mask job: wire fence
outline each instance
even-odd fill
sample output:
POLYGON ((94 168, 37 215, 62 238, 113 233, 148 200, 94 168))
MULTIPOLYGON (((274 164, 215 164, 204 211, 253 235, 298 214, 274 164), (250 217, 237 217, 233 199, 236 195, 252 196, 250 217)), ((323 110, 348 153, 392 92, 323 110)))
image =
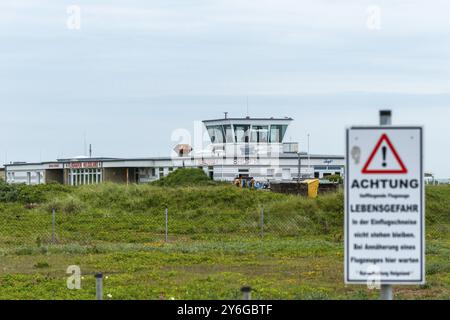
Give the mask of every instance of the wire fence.
MULTIPOLYGON (((105 212, 68 214, 54 210, 47 212, 22 211, 15 214, 0 214, 2 221, 0 228, 0 245, 7 246, 30 245, 73 244, 88 245, 102 243, 135 243, 172 242, 190 240, 208 240, 212 239, 221 240, 245 238, 260 239, 271 237, 295 237, 312 232, 308 225, 313 225, 310 218, 296 214, 269 211, 263 207, 258 210, 245 212, 222 213, 214 212, 209 213, 192 211, 186 212, 178 212, 165 209, 158 213, 116 213, 112 214, 105 212)), ((325 232, 330 228, 325 220, 322 228, 325 232)))
MULTIPOLYGON (((17 211, 0 212, 0 248, 33 245, 39 246, 72 244, 89 245, 113 243, 128 244, 171 243, 179 241, 218 240, 262 239, 286 237, 301 237, 308 235, 328 236, 337 241, 342 241, 343 235, 344 213, 334 208, 319 210, 313 207, 302 208, 302 212, 294 210, 271 210, 264 207, 254 210, 246 210, 241 212, 234 210, 223 212, 212 211, 208 212, 192 210, 178 211, 168 208, 150 212, 133 212, 83 211, 74 213, 62 212, 55 210, 41 211, 17 209, 17 211)), ((427 216, 427 237, 432 238, 439 238, 450 232, 448 214, 427 216)))

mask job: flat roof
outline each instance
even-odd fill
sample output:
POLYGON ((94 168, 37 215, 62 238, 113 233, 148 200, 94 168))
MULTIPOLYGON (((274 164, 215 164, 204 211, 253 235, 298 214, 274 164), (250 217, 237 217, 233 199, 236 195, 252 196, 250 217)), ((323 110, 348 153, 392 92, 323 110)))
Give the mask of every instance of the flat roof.
POLYGON ((76 157, 78 158, 74 158, 58 159, 55 161, 60 162, 77 162, 96 161, 115 160, 119 159, 121 158, 103 157, 76 157))
POLYGON ((228 118, 230 117, 226 118, 217 119, 205 120, 201 121, 205 123, 208 122, 227 121, 293 121, 294 119, 290 117, 278 118, 273 117, 267 118, 254 118, 250 117, 236 118, 228 118))
MULTIPOLYGON (((189 156, 181 158, 162 157, 136 158, 96 158, 74 159, 59 159, 55 161, 36 162, 24 163, 25 162, 17 163, 5 164, 5 169, 6 167, 15 166, 19 167, 22 166, 38 165, 55 164, 60 164, 78 162, 128 162, 151 161, 168 161, 175 160, 192 159, 193 157, 189 156)), ((333 155, 325 155, 313 154, 309 155, 305 153, 301 153, 300 156, 303 159, 331 159, 344 160, 345 156, 333 155)), ((283 153, 279 155, 279 158, 283 158, 287 159, 291 158, 298 158, 298 153, 283 153)), ((218 158, 211 156, 204 156, 203 159, 218 158)), ((196 159, 202 159, 202 157, 194 157, 196 159)))

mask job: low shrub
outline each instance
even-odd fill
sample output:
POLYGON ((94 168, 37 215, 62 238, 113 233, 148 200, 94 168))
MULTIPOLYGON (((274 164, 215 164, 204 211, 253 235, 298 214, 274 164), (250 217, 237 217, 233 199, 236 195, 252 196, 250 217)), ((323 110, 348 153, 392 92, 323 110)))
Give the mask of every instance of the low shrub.
POLYGON ((182 168, 174 171, 167 176, 160 179, 152 183, 152 184, 156 186, 175 187, 181 186, 216 185, 216 183, 208 177, 202 169, 194 168, 182 168))
POLYGON ((75 196, 69 195, 62 198, 56 198, 50 201, 44 206, 44 211, 45 209, 48 213, 54 209, 58 212, 66 213, 69 214, 73 214, 81 212, 84 208, 85 206, 83 202, 75 196))
POLYGON ((8 184, 5 182, 0 180, 0 202, 7 203, 15 202, 19 202, 24 204, 35 203, 43 203, 52 198, 61 194, 65 194, 71 192, 74 188, 69 186, 55 183, 36 185, 14 184, 8 184))

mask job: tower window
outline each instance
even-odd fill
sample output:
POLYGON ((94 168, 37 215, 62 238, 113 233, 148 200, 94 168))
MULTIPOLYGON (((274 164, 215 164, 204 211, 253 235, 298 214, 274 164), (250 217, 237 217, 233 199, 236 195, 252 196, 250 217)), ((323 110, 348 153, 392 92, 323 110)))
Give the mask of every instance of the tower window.
POLYGON ((234 128, 235 133, 236 143, 248 143, 249 141, 250 125, 235 125, 234 128))
POLYGON ((268 126, 253 126, 251 132, 251 142, 256 143, 266 143, 268 142, 269 130, 268 126))
POLYGON ((273 143, 280 143, 283 141, 285 133, 286 133, 287 129, 287 125, 271 125, 270 134, 270 142, 273 143))
POLYGON ((208 126, 207 129, 209 135, 212 143, 224 143, 224 134, 222 126, 208 126))

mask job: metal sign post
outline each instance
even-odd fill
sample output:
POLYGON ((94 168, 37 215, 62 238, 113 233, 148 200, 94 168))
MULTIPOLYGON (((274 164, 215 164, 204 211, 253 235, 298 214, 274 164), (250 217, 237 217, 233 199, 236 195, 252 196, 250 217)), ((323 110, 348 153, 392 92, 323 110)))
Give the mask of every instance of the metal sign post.
POLYGON ((423 128, 415 126, 392 126, 392 112, 383 109, 380 113, 380 126, 364 127, 352 127, 347 130, 347 148, 345 192, 345 283, 350 284, 366 284, 371 288, 381 288, 381 300, 393 300, 393 285, 416 285, 425 283, 425 219, 423 165, 423 128))
MULTIPOLYGON (((380 292, 380 300, 389 301, 395 300, 394 299, 394 294, 392 285, 381 285, 380 292)), ((381 110, 380 113, 380 125, 383 126, 388 126, 392 125, 392 111, 390 110, 381 110)))

